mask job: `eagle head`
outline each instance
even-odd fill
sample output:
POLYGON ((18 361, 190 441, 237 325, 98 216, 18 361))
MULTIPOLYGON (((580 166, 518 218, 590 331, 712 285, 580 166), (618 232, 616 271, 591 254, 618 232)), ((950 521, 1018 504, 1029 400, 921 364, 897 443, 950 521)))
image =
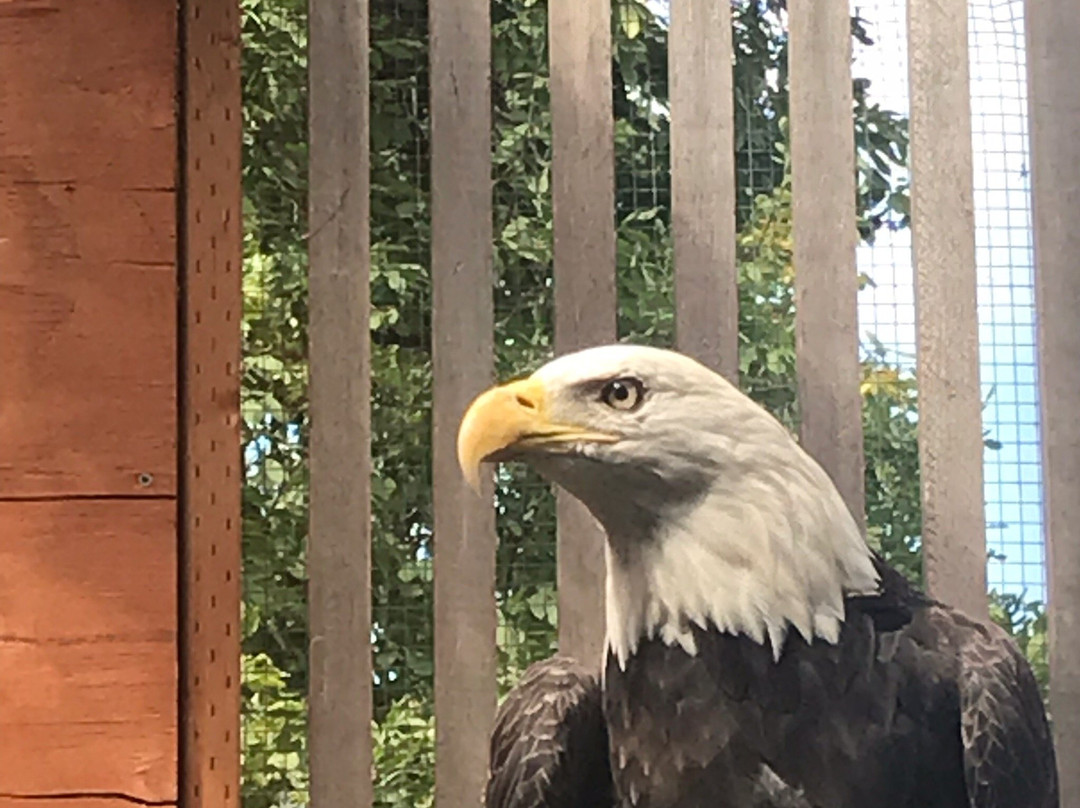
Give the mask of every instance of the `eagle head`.
POLYGON ((458 434, 458 458, 464 475, 477 490, 483 463, 522 460, 581 501, 602 525, 607 536, 607 631, 609 647, 623 665, 642 639, 657 638, 696 653, 692 627, 745 634, 758 642, 770 641, 777 659, 790 626, 811 642, 816 636, 835 643, 844 614, 843 595, 877 591, 878 581, 868 546, 832 481, 780 422, 718 374, 685 355, 662 349, 621 344, 591 348, 557 357, 528 377, 492 388, 478 396, 465 413, 458 434))

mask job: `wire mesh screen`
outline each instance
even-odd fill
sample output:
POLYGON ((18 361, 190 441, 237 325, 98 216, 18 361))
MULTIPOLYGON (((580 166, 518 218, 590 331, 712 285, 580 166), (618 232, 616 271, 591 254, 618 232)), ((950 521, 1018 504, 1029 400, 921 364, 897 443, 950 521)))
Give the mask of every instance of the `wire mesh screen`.
POLYGON ((863 366, 864 432, 868 526, 870 535, 887 553, 891 561, 917 579, 921 577, 921 560, 918 554, 921 520, 917 435, 917 389, 915 381, 915 322, 911 235, 908 218, 907 121, 907 59, 904 5, 893 0, 868 0, 852 7, 859 33, 854 43, 854 86, 862 240, 857 249, 857 265, 861 280, 859 300, 860 343, 863 366), (888 183, 883 181, 882 165, 887 166, 888 183))
MULTIPOLYGON (((492 5, 492 76, 494 261, 496 280, 494 301, 496 371, 500 380, 516 376, 535 368, 551 356, 553 339, 552 213, 550 189, 552 144, 547 49, 547 6, 528 0, 503 0, 492 5)), ((510 687, 532 661, 552 655, 557 645, 557 623, 555 501, 549 485, 531 471, 516 465, 500 467, 497 483, 497 530, 499 541, 496 571, 496 597, 499 610, 497 632, 500 694, 510 687)))
POLYGON ((308 508, 307 441, 307 367, 305 325, 307 317, 306 202, 306 20, 305 5, 296 1, 264 3, 247 0, 243 3, 244 179, 245 235, 242 410, 245 475, 243 498, 243 773, 242 796, 247 808, 307 803, 306 720, 307 660, 306 577, 304 555, 308 508))
POLYGON ((759 194, 767 194, 783 184, 786 174, 783 152, 778 148, 786 140, 787 98, 787 45, 784 6, 781 2, 739 2, 732 2, 733 44, 735 55, 734 93, 737 202, 737 221, 741 226, 751 217, 759 194))
POLYGON ((431 424, 432 378, 430 320, 430 173, 427 4, 421 0, 375 0, 370 5, 371 85, 371 133, 372 355, 372 590, 376 805, 396 805, 415 798, 417 806, 430 803, 434 769, 433 684, 433 636, 431 424))
POLYGON ((977 254, 978 265, 981 373, 987 403, 983 420, 991 442, 985 461, 988 543, 993 554, 988 569, 988 583, 1002 592, 1040 601, 1045 600, 1045 562, 1041 506, 1041 482, 1036 379, 1032 234, 1027 139, 1026 81, 1022 0, 974 0, 969 4, 977 254))
POLYGON ((794 306, 790 166, 787 156, 788 110, 788 47, 785 6, 782 2, 738 2, 732 4, 733 42, 736 57, 733 81, 734 88, 737 252, 739 289, 739 339, 740 385, 749 395, 769 409, 791 429, 797 429, 798 421, 794 334, 794 306))
POLYGON ((647 3, 636 0, 616 0, 612 3, 613 61, 613 107, 615 119, 615 191, 616 263, 618 298, 618 333, 621 339, 673 348, 674 328, 671 219, 670 132, 670 108, 668 90, 668 20, 666 3, 647 3))
POLYGON ((375 643, 375 715, 381 721, 396 704, 416 693, 425 701, 431 690, 431 507, 430 436, 431 382, 430 349, 430 286, 427 268, 431 240, 428 198, 427 13, 423 3, 396 0, 372 3, 372 106, 384 112, 372 122, 372 391, 373 639, 375 643))
MULTIPOLYGON (((883 211, 881 225, 871 241, 859 244, 857 261, 859 269, 867 278, 861 289, 859 315, 862 334, 881 357, 909 371, 913 371, 915 358, 915 323, 913 273, 911 261, 911 234, 902 210, 883 211)), ((906 118, 908 114, 907 43, 904 4, 893 0, 870 0, 856 4, 852 13, 861 20, 871 45, 857 41, 854 51, 854 72, 862 78, 860 89, 865 100, 859 109, 862 116, 867 106, 877 104, 906 118)), ((897 181, 907 182, 906 158, 897 168, 897 181)), ((865 147, 868 132, 860 132, 860 147, 865 147)))

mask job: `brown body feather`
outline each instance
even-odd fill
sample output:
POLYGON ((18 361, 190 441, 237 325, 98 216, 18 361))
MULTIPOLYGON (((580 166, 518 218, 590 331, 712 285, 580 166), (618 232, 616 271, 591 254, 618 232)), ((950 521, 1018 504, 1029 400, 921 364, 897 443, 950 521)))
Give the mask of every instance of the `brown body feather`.
POLYGON ((714 806, 790 808, 1058 808, 1054 754, 1045 713, 1029 665, 1006 634, 993 624, 978 623, 913 591, 899 574, 878 561, 883 587, 880 596, 847 599, 844 628, 836 645, 789 636, 779 663, 773 660, 771 649, 740 636, 695 628, 696 656, 656 640, 642 643, 623 671, 609 655, 604 691, 588 669, 560 656, 533 666, 502 705, 493 737, 487 808, 608 808, 710 808, 714 806))

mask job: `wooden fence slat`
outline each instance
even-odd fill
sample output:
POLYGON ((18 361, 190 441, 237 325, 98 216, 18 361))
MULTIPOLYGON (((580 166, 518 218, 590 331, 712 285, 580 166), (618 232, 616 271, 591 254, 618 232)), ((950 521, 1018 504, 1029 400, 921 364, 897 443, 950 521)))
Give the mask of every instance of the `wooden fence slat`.
POLYGON ((1080 749, 1080 496, 1080 422, 1075 413, 1080 397, 1080 330, 1077 326, 1077 312, 1080 308, 1080 276, 1075 259, 1080 253, 1080 233, 1074 221, 1080 202, 1080 84, 1076 79, 1080 74, 1080 5, 1053 0, 1028 0, 1026 25, 1035 248, 1043 460, 1044 513, 1048 550, 1050 661, 1050 700, 1059 764, 1062 808, 1080 808, 1080 768, 1075 763, 1074 750, 1080 749))
POLYGON ((490 60, 490 3, 486 0, 436 0, 429 5, 431 129, 432 247, 434 400, 433 405, 435 714, 436 738, 435 804, 443 808, 480 805, 488 771, 488 742, 496 705, 496 608, 494 599, 496 540, 491 484, 485 483, 483 498, 477 497, 466 485, 456 461, 456 436, 460 419, 471 400, 493 382, 493 309, 490 60))
POLYGON ((858 352, 854 130, 852 114, 851 42, 849 4, 844 0, 792 3, 789 9, 790 43, 790 111, 796 311, 797 372, 801 421, 801 443, 831 476, 859 524, 864 524, 864 470, 858 352))
MULTIPOLYGON (((555 319, 555 347, 558 354, 589 346, 613 342, 616 337, 615 237, 614 224, 614 123, 612 101, 611 0, 549 0, 549 47, 553 158, 552 173, 555 319)), ((558 540, 559 649, 589 664, 601 658, 605 630, 603 584, 605 573, 603 532, 585 507, 560 489, 557 500, 558 540)))
POLYGON ((681 0, 672 4, 669 38, 669 57, 672 220, 674 236, 676 326, 677 348, 713 368, 737 385, 739 374, 738 335, 738 296, 735 231, 734 117, 731 10, 729 3, 710 0, 681 0))
POLYGON ((310 297, 310 525, 308 547, 310 652, 309 716, 310 798, 312 808, 365 808, 372 804, 372 695, 370 551, 370 413, 369 74, 368 3, 364 0, 311 0, 309 5, 310 167, 309 215, 310 297))
POLYGON ((242 119, 240 45, 240 11, 236 4, 189 0, 181 7, 184 30, 184 206, 182 289, 182 461, 181 465, 182 651, 181 679, 183 699, 181 799, 188 808, 234 808, 240 803, 241 617, 241 580, 242 554, 240 416, 242 293, 242 200, 241 195, 242 119))
POLYGON ((919 410, 919 453, 922 485, 924 569, 928 593, 977 617, 987 614, 983 459, 973 199, 973 167, 966 0, 908 0, 913 255, 915 268, 919 410))

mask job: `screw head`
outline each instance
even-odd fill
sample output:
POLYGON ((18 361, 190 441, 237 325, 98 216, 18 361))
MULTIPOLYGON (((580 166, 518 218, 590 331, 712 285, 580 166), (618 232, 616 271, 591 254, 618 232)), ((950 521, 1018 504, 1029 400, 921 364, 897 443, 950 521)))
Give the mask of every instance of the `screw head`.
POLYGON ((138 485, 145 488, 153 484, 154 476, 148 472, 143 472, 137 475, 137 479, 138 485))

